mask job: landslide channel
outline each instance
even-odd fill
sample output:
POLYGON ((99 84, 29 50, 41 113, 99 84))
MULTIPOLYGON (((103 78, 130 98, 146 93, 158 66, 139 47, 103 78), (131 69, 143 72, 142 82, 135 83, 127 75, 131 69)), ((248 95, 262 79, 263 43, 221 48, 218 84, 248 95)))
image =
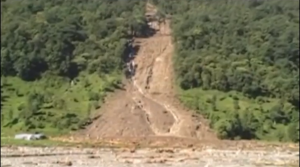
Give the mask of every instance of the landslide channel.
MULTIPOLYGON (((134 61, 137 66, 137 70, 132 82, 127 82, 125 87, 126 91, 119 90, 106 100, 107 102, 99 109, 100 117, 87 127, 84 134, 94 138, 117 137, 150 137, 159 136, 182 137, 203 139, 207 140, 216 139, 215 135, 210 131, 205 121, 202 117, 183 107, 177 99, 173 85, 174 84, 172 58, 174 47, 172 43, 171 32, 169 21, 167 21, 159 26, 157 22, 151 22, 152 28, 157 30, 157 33, 151 37, 135 39, 135 45, 139 45, 139 50, 134 61)), ((148 13, 155 13, 155 7, 147 4, 148 13)))

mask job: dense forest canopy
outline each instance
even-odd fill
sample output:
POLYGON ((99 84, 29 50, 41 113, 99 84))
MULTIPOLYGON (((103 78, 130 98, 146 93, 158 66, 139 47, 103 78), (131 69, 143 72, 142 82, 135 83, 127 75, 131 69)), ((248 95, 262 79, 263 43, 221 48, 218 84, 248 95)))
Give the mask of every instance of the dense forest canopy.
POLYGON ((2 15, 1 23, 3 25, 1 31, 1 75, 8 76, 18 76, 26 80, 33 80, 40 76, 43 72, 47 72, 72 78, 76 76, 80 71, 87 70, 91 72, 108 73, 119 68, 121 64, 120 58, 124 52, 126 39, 130 28, 134 27, 136 31, 140 31, 140 27, 145 25, 143 1, 134 0, 116 1, 112 2, 104 0, 95 0, 83 1, 79 0, 69 1, 45 1, 39 0, 34 2, 27 0, 24 1, 12 0, 1 3, 2 15))
POLYGON ((105 93, 118 87, 123 66, 122 58, 128 51, 126 44, 127 40, 132 38, 132 35, 139 36, 144 35, 148 25, 144 16, 145 11, 145 1, 137 0, 90 0, 86 1, 78 0, 63 1, 55 0, 38 0, 34 1, 28 0, 10 0, 1 2, 1 95, 2 127, 15 128, 19 130, 25 130, 38 128, 43 129, 66 129, 70 128, 77 129, 93 108, 99 108, 105 93), (69 85, 70 81, 73 86, 69 85))
POLYGON ((214 94, 209 100, 211 107, 204 107, 204 103, 200 102, 204 94, 195 94, 190 100, 184 99, 192 107, 209 116, 212 125, 219 133, 220 137, 231 138, 255 138, 260 139, 267 138, 290 141, 299 141, 299 96, 299 0, 288 1, 272 0, 245 0, 241 1, 225 0, 196 0, 178 1, 164 0, 151 0, 160 8, 160 12, 171 16, 174 42, 176 46, 175 67, 178 82, 181 88, 187 92, 194 89, 201 89, 203 93, 218 91, 223 92, 228 95, 232 92, 237 92, 231 103, 233 107, 229 109, 223 106, 216 107, 219 100, 214 94), (254 103, 247 107, 239 106, 244 104, 242 98, 246 98, 254 103), (275 100, 274 105, 269 104, 270 100, 275 100))

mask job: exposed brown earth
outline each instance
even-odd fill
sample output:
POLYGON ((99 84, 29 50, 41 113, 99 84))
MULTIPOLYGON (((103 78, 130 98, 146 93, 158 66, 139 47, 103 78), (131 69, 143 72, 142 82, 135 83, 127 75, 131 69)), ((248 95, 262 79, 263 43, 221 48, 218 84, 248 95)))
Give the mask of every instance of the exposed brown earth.
MULTIPOLYGON (((82 132, 79 133, 94 139, 107 138, 122 138, 151 137, 153 139, 160 136, 168 136, 168 138, 176 137, 180 137, 180 141, 184 138, 190 138, 210 140, 216 140, 215 135, 209 129, 205 120, 198 115, 184 108, 177 99, 174 88, 174 79, 172 59, 174 47, 172 41, 171 32, 168 21, 160 25, 156 22, 151 23, 152 27, 159 32, 149 38, 141 38, 135 39, 135 45, 139 45, 139 50, 134 61, 137 66, 136 74, 131 82, 126 82, 125 87, 126 91, 120 90, 114 93, 111 97, 107 98, 106 102, 99 111, 100 117, 96 120, 82 132)), ((146 13, 150 13, 156 8, 148 5, 146 9, 151 9, 146 13)))

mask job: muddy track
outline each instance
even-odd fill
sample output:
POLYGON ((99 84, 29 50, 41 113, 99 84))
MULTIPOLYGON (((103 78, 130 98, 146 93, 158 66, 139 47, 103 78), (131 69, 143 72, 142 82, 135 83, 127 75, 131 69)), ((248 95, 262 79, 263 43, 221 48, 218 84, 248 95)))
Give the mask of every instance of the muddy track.
MULTIPOLYGON (((163 136, 176 136, 180 137, 180 134, 179 136, 178 131, 180 131, 182 120, 174 110, 175 109, 170 109, 172 108, 168 105, 164 104, 160 102, 156 99, 151 97, 146 93, 142 90, 141 86, 138 85, 135 80, 133 80, 133 84, 137 91, 143 96, 149 99, 150 99, 159 105, 164 107, 173 117, 174 118, 174 122, 168 133, 162 133, 157 130, 157 128, 152 127, 152 129, 155 133, 156 135, 163 136)), ((147 81, 146 82, 150 84, 149 78, 151 78, 152 68, 151 71, 147 73, 151 75, 149 76, 148 74, 147 79, 147 81)), ((151 111, 144 109, 144 110, 151 118, 151 111)), ((133 96, 133 99, 135 99, 135 96, 133 96)))
MULTIPOLYGON (((148 122, 151 127, 151 128, 156 135, 161 136, 177 136, 177 133, 174 133, 174 128, 180 129, 180 121, 178 117, 174 111, 170 109, 170 107, 161 103, 157 100, 153 98, 152 98, 143 92, 139 85, 138 86, 134 80, 133 83, 133 84, 136 89, 140 95, 141 94, 144 97, 153 101, 157 104, 163 107, 173 116, 174 120, 174 122, 169 131, 169 132, 166 133, 160 132, 160 130, 155 127, 156 126, 152 124, 150 120, 153 113, 150 111, 144 108, 143 109, 148 116, 148 122)), ((133 99, 136 100, 136 98, 137 97, 133 96, 133 99)), ((136 104, 139 105, 139 102, 136 101, 136 104)), ((146 104, 146 102, 143 101, 141 102, 146 104)))
MULTIPOLYGON (((158 99, 154 98, 151 97, 148 93, 143 91, 140 85, 139 86, 135 80, 134 79, 133 84, 135 87, 139 92, 139 93, 148 98, 152 100, 158 104, 162 106, 173 116, 174 120, 174 122, 171 128, 170 129, 169 133, 166 133, 162 135, 176 136, 180 137, 181 136, 179 133, 181 127, 183 122, 183 118, 178 114, 178 111, 168 104, 163 103, 165 102, 160 102, 158 99)), ((148 67, 147 74, 148 74, 146 78, 147 82, 146 80, 147 85, 144 87, 149 88, 151 84, 151 80, 153 72, 153 66, 155 65, 155 61, 159 60, 159 55, 156 59, 152 60, 152 62, 150 66, 148 67)), ((162 48, 162 53, 158 54, 160 55, 164 53, 168 46, 169 45, 165 45, 163 49, 162 48)), ((155 36, 151 38, 154 38, 165 37, 172 38, 169 36, 163 36, 159 35, 161 36, 155 36)))
MULTIPOLYGON (((161 32, 151 37, 152 41, 147 39, 139 39, 145 41, 145 43, 149 42, 150 44, 148 45, 160 45, 162 48, 159 53, 156 54, 158 55, 151 54, 152 60, 149 57, 148 61, 152 62, 148 65, 146 75, 146 80, 145 91, 143 91, 142 86, 136 82, 135 77, 133 83, 133 84, 135 88, 139 91, 139 93, 148 98, 152 100, 161 106, 163 106, 166 110, 168 112, 173 116, 174 120, 174 122, 170 129, 168 133, 164 133, 163 135, 176 136, 181 137, 180 130, 183 122, 183 118, 181 116, 172 105, 168 104, 167 105, 165 101, 161 101, 155 97, 151 97, 147 91, 154 83, 152 85, 152 78, 153 76, 155 63, 158 61, 161 61, 160 57, 169 49, 173 50, 172 44, 168 42, 172 41, 171 40, 169 24, 164 24, 163 26, 159 25, 158 27, 152 27, 150 28, 157 29, 169 30, 168 32, 161 32), (167 43, 162 42, 159 38, 169 38, 167 43)), ((156 7, 148 3, 146 7, 146 13, 153 13, 157 11, 156 7)), ((136 56, 141 56, 145 55, 145 53, 141 53, 136 56)), ((166 73, 165 75, 169 76, 169 78, 171 74, 166 73)), ((157 23, 153 23, 150 25, 157 25, 157 23)), ((161 133, 157 133, 157 135, 162 135, 161 133)), ((142 51, 146 52, 149 50, 144 50, 142 51)), ((173 55, 169 55, 167 56, 171 56, 173 55)), ((168 67, 171 68, 172 70, 172 67, 168 67)), ((138 60, 137 63, 139 63, 138 60)), ((139 73, 139 71, 136 72, 139 73)), ((139 75, 142 76, 144 75, 139 75)))
MULTIPOLYGON (((144 113, 145 111, 146 117, 146 119, 148 124, 151 129, 155 134, 156 135, 164 135, 164 133, 159 130, 155 125, 156 124, 153 124, 151 120, 152 116, 152 112, 144 106, 142 105, 146 103, 142 100, 141 101, 137 100, 137 98, 136 93, 139 93, 146 98, 142 92, 138 91, 138 92, 133 92, 132 100, 134 101, 136 106, 140 108, 144 113)), ((139 88, 135 86, 135 84, 132 85, 134 85, 136 89, 137 89, 139 88)), ((133 83, 135 83, 134 80, 133 83)))
MULTIPOLYGON (((166 23, 159 26, 161 30, 153 36, 148 38, 144 38, 136 39, 138 41, 140 49, 136 57, 135 62, 138 66, 134 80, 133 84, 136 89, 139 93, 148 98, 152 100, 157 104, 164 108, 173 118, 174 122, 171 126, 169 132, 162 134, 166 136, 187 137, 194 137, 198 138, 196 127, 198 123, 202 121, 198 119, 193 121, 192 117, 191 112, 187 111, 181 107, 177 106, 181 104, 174 105, 175 98, 175 91, 172 85, 174 84, 173 73, 173 67, 172 60, 173 52, 174 48, 172 42, 172 38, 169 34, 171 33, 168 20, 166 23)), ((154 29, 158 29, 158 27, 151 27, 154 29)), ((202 126, 208 126, 203 123, 202 126)), ((150 25, 158 25, 153 23, 150 25)), ((155 110, 151 112, 155 114, 155 110)))

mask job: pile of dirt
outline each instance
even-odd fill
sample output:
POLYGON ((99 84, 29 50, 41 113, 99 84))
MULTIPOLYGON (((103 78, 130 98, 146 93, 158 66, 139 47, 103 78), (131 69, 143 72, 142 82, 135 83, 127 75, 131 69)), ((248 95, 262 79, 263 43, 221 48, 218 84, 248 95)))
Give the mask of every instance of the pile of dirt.
POLYGON ((115 137, 135 137, 154 136, 160 134, 168 133, 170 129, 174 122, 173 116, 167 112, 165 108, 159 105, 152 100, 132 90, 135 88, 128 83, 126 91, 120 90, 114 93, 111 97, 106 100, 107 101, 99 111, 100 114, 98 119, 96 120, 81 133, 92 138, 115 137))
POLYGON ((112 97, 107 100, 108 101, 99 112, 101 113, 100 117, 89 126, 84 132, 84 134, 88 135, 93 138, 103 137, 126 136, 131 136, 133 137, 140 136, 155 135, 151 129, 146 122, 147 122, 147 116, 144 111, 139 108, 131 98, 127 91, 118 91, 112 97))

